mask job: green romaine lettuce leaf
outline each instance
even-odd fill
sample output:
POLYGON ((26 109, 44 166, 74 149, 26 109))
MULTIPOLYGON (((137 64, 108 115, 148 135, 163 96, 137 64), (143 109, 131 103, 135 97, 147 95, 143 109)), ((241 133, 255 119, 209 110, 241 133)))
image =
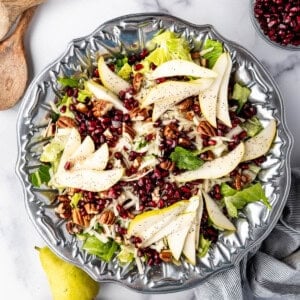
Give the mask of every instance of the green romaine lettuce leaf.
POLYGON ((48 165, 41 165, 38 170, 37 169, 34 173, 30 174, 30 181, 35 187, 39 187, 43 184, 45 183, 46 185, 50 180, 51 176, 50 175, 50 168, 52 168, 48 165))
POLYGON ((249 88, 241 86, 240 84, 236 83, 235 82, 233 89, 232 99, 236 100, 238 103, 238 107, 237 112, 239 113, 242 108, 247 101, 249 96, 251 92, 251 91, 249 88))
POLYGON ((52 162, 50 163, 57 161, 59 158, 60 153, 63 151, 64 145, 60 143, 54 138, 52 141, 43 148, 43 151, 40 158, 40 161, 45 162, 52 162))
POLYGON ((203 234, 201 234, 200 237, 199 241, 198 254, 197 254, 200 258, 204 257, 207 253, 210 247, 211 243, 211 241, 207 239, 204 238, 203 234))
POLYGON ((85 241, 83 245, 83 249, 85 250, 89 253, 95 255, 105 262, 107 262, 111 261, 115 253, 119 248, 119 246, 115 241, 111 240, 110 240, 106 243, 101 242, 100 240, 93 236, 89 236, 85 241))
POLYGON ((207 49, 212 48, 212 50, 203 55, 204 58, 208 60, 208 67, 211 68, 212 68, 219 57, 223 52, 223 47, 221 42, 215 40, 207 39, 204 45, 203 49, 207 49))
POLYGON ((241 124, 241 127, 247 132, 248 136, 252 137, 258 134, 263 128, 263 127, 259 119, 255 116, 250 119, 249 119, 245 122, 241 124))
POLYGON ((57 82, 61 84, 61 85, 65 87, 69 87, 73 88, 78 87, 79 83, 79 80, 78 79, 65 77, 66 78, 60 77, 57 80, 57 82))
POLYGON ((120 69, 117 74, 125 80, 129 80, 130 78, 130 76, 132 72, 132 67, 126 62, 120 69))
POLYGON ((228 185, 224 183, 221 186, 221 193, 224 198, 224 202, 229 215, 235 218, 237 217, 237 210, 242 209, 246 204, 258 201, 260 201, 269 209, 271 209, 271 206, 260 183, 253 184, 246 188, 240 191, 235 190, 228 185))
POLYGON ((177 146, 170 156, 171 159, 176 165, 179 169, 194 170, 202 166, 204 162, 204 161, 197 157, 196 154, 191 151, 181 147, 177 146))
POLYGON ((74 193, 74 194, 71 199, 70 205, 73 207, 77 207, 78 203, 82 198, 82 193, 74 193))
POLYGON ((121 265, 124 265, 129 263, 133 261, 134 257, 134 249, 131 247, 125 245, 121 245, 121 250, 117 256, 118 259, 121 265))
POLYGON ((145 61, 151 62, 158 66, 163 63, 169 60, 176 59, 180 59, 187 60, 191 61, 190 48, 188 42, 183 38, 179 37, 173 32, 169 31, 165 31, 153 37, 153 39, 148 43, 148 48, 157 48, 151 52, 145 59, 145 61))
POLYGON ((78 91, 78 95, 77 100, 80 102, 84 103, 86 100, 86 98, 90 98, 92 97, 92 93, 89 91, 85 89, 84 90, 80 90, 78 91))

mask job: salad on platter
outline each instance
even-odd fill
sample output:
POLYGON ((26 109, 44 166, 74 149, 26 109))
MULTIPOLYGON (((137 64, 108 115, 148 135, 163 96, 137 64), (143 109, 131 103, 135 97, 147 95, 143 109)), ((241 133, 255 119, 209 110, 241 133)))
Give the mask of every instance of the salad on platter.
POLYGON ((52 112, 47 116, 49 123, 42 135, 48 138, 40 157, 41 166, 29 176, 31 183, 38 187, 44 185, 59 191, 55 200, 55 213, 66 222, 67 231, 82 241, 82 248, 106 263, 116 258, 121 266, 134 264, 142 275, 146 265, 157 265, 163 262, 179 265, 183 259, 195 266, 197 259, 206 256, 211 246, 216 243, 221 232, 231 233, 236 230, 235 222, 240 217, 240 211, 249 203, 259 201, 270 210, 271 206, 258 177, 261 167, 276 135, 276 121, 272 119, 265 126, 259 119, 255 105, 248 100, 251 89, 234 80, 232 57, 218 40, 206 39, 200 51, 193 50, 186 39, 169 30, 157 33, 142 52, 116 56, 105 54, 99 56, 96 67, 91 71, 76 73, 69 77, 59 77, 56 82, 60 87, 60 96, 52 102, 52 112))

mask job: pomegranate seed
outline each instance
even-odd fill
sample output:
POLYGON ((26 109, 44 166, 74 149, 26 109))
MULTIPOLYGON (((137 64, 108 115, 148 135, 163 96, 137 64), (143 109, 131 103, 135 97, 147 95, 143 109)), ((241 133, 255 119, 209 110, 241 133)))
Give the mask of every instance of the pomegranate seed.
POLYGON ((140 60, 144 59, 149 53, 147 49, 143 49, 139 55, 140 60))
POLYGON ((143 64, 139 63, 135 65, 134 68, 135 71, 138 71, 144 68, 143 64))
POLYGON ((166 81, 166 78, 164 77, 162 78, 158 78, 155 80, 157 84, 158 84, 162 83, 166 81))
POLYGON ((72 166, 72 163, 69 161, 67 161, 64 166, 65 171, 66 170, 70 170, 72 166))
POLYGON ((121 152, 115 152, 114 155, 115 158, 118 159, 122 159, 123 156, 122 156, 121 152))
POLYGON ((157 66, 152 62, 150 64, 150 68, 151 70, 155 70, 157 66))
POLYGON ((256 0, 254 7, 254 15, 258 22, 264 34, 268 36, 270 40, 276 43, 284 45, 288 45, 288 44, 297 46, 299 43, 299 24, 298 20, 300 8, 298 2, 296 6, 292 4, 297 2, 290 0, 256 0))
POLYGON ((160 199, 157 204, 158 209, 159 208, 163 208, 164 206, 164 201, 161 199, 160 199))
POLYGON ((214 140, 209 140, 208 142, 208 146, 209 145, 211 146, 216 145, 217 142, 214 140))
POLYGON ((99 71, 97 67, 96 69, 94 69, 93 73, 93 77, 99 77, 99 71))
POLYGON ((61 114, 62 113, 65 113, 66 111, 66 107, 64 104, 60 109, 61 114))

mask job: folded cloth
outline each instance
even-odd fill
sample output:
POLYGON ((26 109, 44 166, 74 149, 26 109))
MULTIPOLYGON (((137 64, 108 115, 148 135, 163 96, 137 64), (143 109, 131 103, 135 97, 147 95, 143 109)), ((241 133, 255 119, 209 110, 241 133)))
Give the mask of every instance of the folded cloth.
POLYGON ((259 247, 253 250, 241 261, 240 265, 234 268, 216 275, 203 284, 194 289, 194 299, 217 300, 234 300, 245 299, 249 300, 268 299, 282 299, 287 300, 300 299, 300 198, 300 168, 292 169, 292 180, 290 192, 282 216, 270 234, 259 247))

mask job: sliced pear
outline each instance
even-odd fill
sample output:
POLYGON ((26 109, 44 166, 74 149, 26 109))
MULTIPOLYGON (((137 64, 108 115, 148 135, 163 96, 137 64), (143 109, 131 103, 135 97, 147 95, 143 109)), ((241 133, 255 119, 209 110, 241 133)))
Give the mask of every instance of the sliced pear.
POLYGON ((85 159, 80 161, 76 161, 73 166, 71 170, 86 170, 88 169, 93 170, 97 170, 99 171, 104 170, 108 162, 109 158, 109 149, 107 143, 106 143, 100 146, 100 148, 85 159))
POLYGON ((217 77, 211 86, 206 90, 199 93, 199 100, 201 111, 206 119, 212 126, 216 127, 217 125, 216 121, 217 111, 217 102, 219 91, 222 81, 222 79, 226 70, 227 66, 227 55, 228 54, 224 53, 220 55, 213 68, 213 72, 214 70, 218 75, 217 77))
POLYGON ((233 127, 232 126, 230 118, 228 106, 228 87, 232 66, 232 62, 231 57, 229 53, 225 53, 227 54, 227 65, 226 70, 222 79, 217 102, 217 118, 223 122, 226 126, 231 127, 233 127))
POLYGON ((194 220, 187 235, 183 249, 183 253, 189 262, 194 265, 196 264, 196 251, 198 247, 199 241, 200 230, 200 226, 203 210, 203 201, 202 194, 198 195, 200 196, 193 196, 198 198, 199 205, 198 206, 194 220))
POLYGON ((178 59, 174 59, 176 60, 171 60, 164 63, 157 67, 150 75, 150 79, 154 79, 167 77, 178 76, 189 76, 207 78, 215 78, 217 77, 217 73, 207 68, 202 67, 195 63, 190 61, 178 59))
POLYGON ((107 66, 102 55, 99 59, 98 62, 98 66, 99 76, 103 85, 108 89, 117 95, 119 95, 119 91, 124 91, 130 88, 130 84, 115 73, 107 66))
POLYGON ((276 129, 276 122, 273 118, 268 125, 267 127, 266 127, 260 132, 255 136, 251 138, 245 142, 245 152, 242 161, 246 161, 254 159, 263 155, 267 153, 269 150, 276 135, 277 130, 276 129))
POLYGON ((91 137, 90 136, 86 136, 86 137, 81 144, 77 149, 70 157, 67 161, 74 162, 82 160, 83 160, 92 154, 95 150, 95 146, 93 141, 91 137))
POLYGON ((147 241, 159 231, 161 230, 174 219, 183 211, 184 211, 190 202, 186 200, 182 200, 166 208, 148 211, 136 216, 130 223, 128 229, 128 236, 136 236, 140 237, 143 241, 147 241))
POLYGON ((199 92, 208 88, 212 83, 214 79, 210 79, 204 78, 206 79, 202 79, 185 82, 177 81, 167 81, 162 83, 155 86, 150 90, 142 104, 142 107, 145 107, 154 103, 158 102, 169 101, 173 105, 188 97, 199 94, 199 92))
POLYGON ((67 187, 80 189, 93 192, 97 192, 104 191, 108 189, 120 180, 124 172, 123 167, 118 169, 106 170, 105 171, 87 170, 64 171, 55 175, 55 183, 62 187, 67 187))
MULTIPOLYGON (((143 242, 141 246, 143 247, 147 247, 165 237, 169 235, 178 231, 178 230, 182 225, 181 219, 177 217, 176 217, 169 223, 155 234, 148 239, 143 241, 143 242)), ((181 213, 184 214, 197 211, 197 209, 199 205, 199 197, 196 196, 189 199, 189 203, 187 207, 187 208, 181 213)))
POLYGON ((218 227, 226 230, 235 231, 236 229, 235 227, 229 219, 224 215, 219 207, 215 202, 207 193, 203 192, 203 194, 205 201, 207 211, 210 218, 213 223, 218 227))
POLYGON ((184 213, 177 217, 178 227, 176 231, 171 233, 167 236, 167 240, 169 248, 175 260, 179 260, 181 254, 184 246, 187 235, 193 222, 195 218, 196 212, 190 212, 188 213, 184 213))
POLYGON ((116 108, 121 110, 125 113, 129 112, 128 111, 124 106, 121 100, 113 93, 110 90, 103 86, 97 83, 92 80, 90 80, 85 83, 86 88, 98 99, 106 101, 112 103, 116 108))
POLYGON ((203 164, 200 168, 192 171, 188 171, 176 176, 175 175, 175 180, 179 182, 186 182, 195 180, 200 179, 214 179, 222 177, 229 174, 233 170, 237 167, 238 164, 242 161, 245 151, 245 147, 243 143, 240 143, 236 148, 227 154, 223 156, 207 162, 203 164))
POLYGON ((68 138, 63 152, 60 161, 57 172, 58 173, 64 170, 64 168, 65 164, 74 152, 80 147, 81 143, 81 137, 77 129, 73 128, 72 129, 68 138))

